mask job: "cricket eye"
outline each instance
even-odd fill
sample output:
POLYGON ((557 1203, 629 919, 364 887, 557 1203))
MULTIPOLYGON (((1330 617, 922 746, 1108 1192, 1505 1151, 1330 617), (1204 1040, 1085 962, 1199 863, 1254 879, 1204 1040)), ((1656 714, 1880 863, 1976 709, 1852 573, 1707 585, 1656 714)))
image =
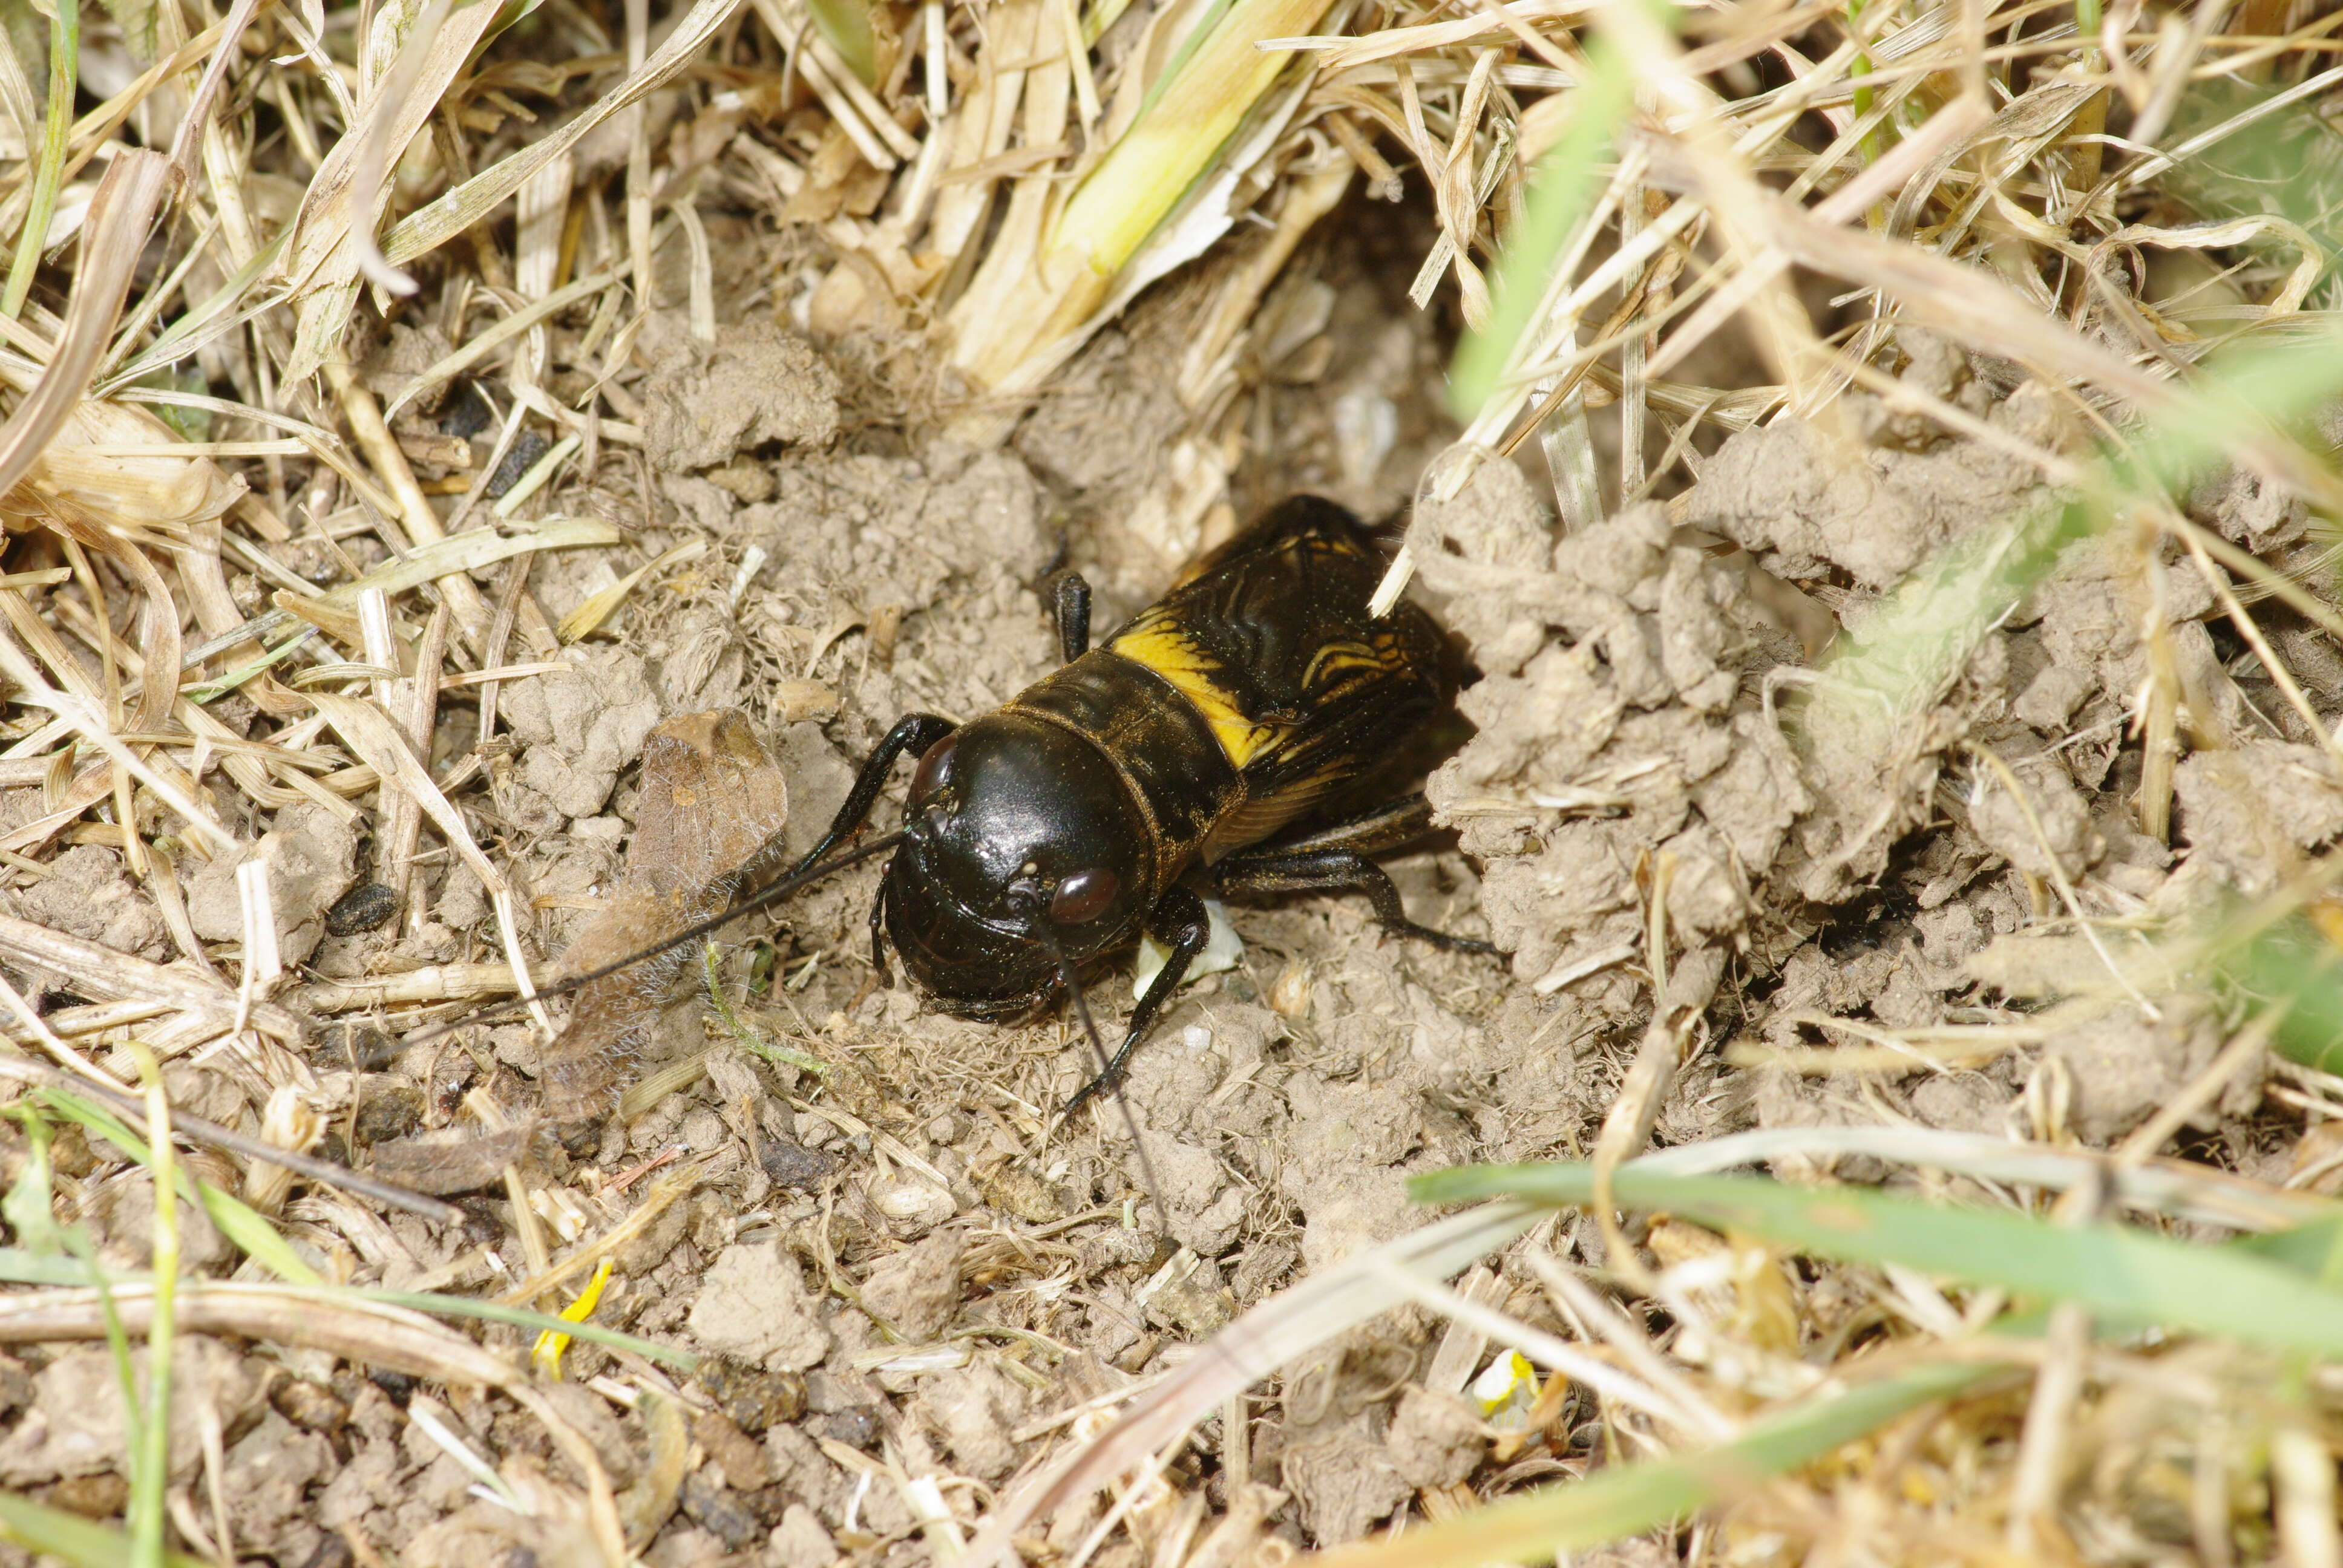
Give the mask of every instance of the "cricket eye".
POLYGON ((959 736, 956 731, 941 738, 925 751, 917 765, 910 789, 909 801, 914 807, 924 804, 950 783, 952 760, 959 736))
POLYGON ((1081 924, 1095 919, 1106 911, 1119 890, 1119 878, 1111 869, 1092 868, 1075 871, 1061 880, 1051 897, 1049 909, 1051 923, 1061 925, 1081 924))

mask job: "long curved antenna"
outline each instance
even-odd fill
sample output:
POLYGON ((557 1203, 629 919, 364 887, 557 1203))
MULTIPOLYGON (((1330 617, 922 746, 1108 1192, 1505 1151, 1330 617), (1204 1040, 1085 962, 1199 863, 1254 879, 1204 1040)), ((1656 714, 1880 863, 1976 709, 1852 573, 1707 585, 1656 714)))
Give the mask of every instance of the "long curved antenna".
MULTIPOLYGON (((1065 987, 1103 1078, 1111 1071, 1111 1062, 1091 1012, 1076 966, 1071 962, 1046 917, 1033 921, 1033 928, 1044 943, 1065 987)), ((1158 1218, 1159 1235, 1170 1240, 1169 1216, 1161 1195, 1161 1186, 1125 1092, 1119 1082, 1113 1085, 1113 1096, 1130 1134, 1150 1202, 1158 1218)))
MULTIPOLYGON (((778 878, 742 900, 648 947, 579 975, 568 978, 538 990, 533 1000, 539 1000, 568 995, 645 960, 714 931, 741 917, 778 901, 813 881, 894 849, 902 837, 900 830, 881 835, 852 849, 778 878)), ((521 1015, 528 1004, 525 1000, 478 1010, 401 1042, 401 1050, 431 1042, 464 1027, 500 1021, 521 1015)))

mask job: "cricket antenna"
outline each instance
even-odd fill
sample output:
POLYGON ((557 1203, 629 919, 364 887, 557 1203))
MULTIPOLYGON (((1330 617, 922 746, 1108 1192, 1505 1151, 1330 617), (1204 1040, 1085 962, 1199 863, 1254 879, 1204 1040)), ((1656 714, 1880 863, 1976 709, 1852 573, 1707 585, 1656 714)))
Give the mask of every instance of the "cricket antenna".
POLYGON ((433 1042, 462 1028, 521 1017, 531 1001, 562 997, 714 931, 748 914, 776 902, 812 882, 893 849, 902 838, 901 831, 884 833, 856 848, 813 865, 803 865, 763 886, 746 898, 648 947, 579 975, 569 977, 538 990, 532 997, 475 1010, 401 1042, 401 1050, 433 1042))
MULTIPOLYGON (((1112 1064, 1091 1011, 1076 968, 1065 951, 1049 920, 1045 917, 1033 922, 1059 972, 1098 1065, 1102 1083, 1112 1075, 1112 1064)), ((1129 1132, 1150 1203, 1157 1216, 1160 1236, 1170 1240, 1169 1216, 1161 1195, 1161 1190, 1134 1115, 1120 1081, 1107 1082, 1129 1132)))

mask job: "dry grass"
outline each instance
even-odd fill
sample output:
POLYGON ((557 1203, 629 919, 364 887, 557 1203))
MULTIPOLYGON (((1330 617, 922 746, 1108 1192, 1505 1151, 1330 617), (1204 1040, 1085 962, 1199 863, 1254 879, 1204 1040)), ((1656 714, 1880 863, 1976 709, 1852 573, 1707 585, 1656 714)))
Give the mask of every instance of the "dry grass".
MULTIPOLYGON (((1568 518, 1679 487, 1711 436, 1786 414, 1831 422, 1851 387, 2000 447, 2108 516, 2173 537, 2309 729, 2329 734, 2255 618, 2273 598, 2336 633, 2330 583, 2205 535, 2152 482, 2191 443, 2336 517, 2343 487, 2304 419, 2338 377, 2217 368, 2308 339, 2338 358, 2325 307, 2343 162, 2306 106, 2334 86, 2335 18, 2282 6, 1720 3, 1674 14, 1633 3, 1025 0, 899 7, 699 0, 651 28, 649 11, 414 3, 324 11, 237 1, 224 17, 168 5, 0 37, 0 227, 12 247, 0 340, 5 788, 0 861, 32 879, 70 845, 117 852, 185 955, 157 966, 17 920, 0 920, 10 969, 62 977, 91 1005, 47 1013, 0 981, 15 1083, 87 1084, 103 1105, 165 1123, 156 1058, 219 1060, 256 1091, 317 1089, 316 1020, 361 1009, 396 1031, 530 985, 538 960, 479 812, 500 767, 494 733, 437 775, 426 763, 441 692, 534 679, 692 546, 645 562, 556 628, 518 588, 530 554, 618 543, 595 485, 639 471, 645 418, 628 355, 649 310, 679 302, 702 342, 722 331, 704 208, 760 209, 812 258, 787 305, 825 338, 909 341, 951 371, 940 423, 990 442, 1151 281, 1206 258, 1159 542, 1176 553, 1202 537, 1255 418, 1263 305, 1286 262, 1357 185, 1429 191, 1439 231, 1413 291, 1468 326, 1453 383, 1461 432, 1424 493, 1453 498, 1490 455, 1542 447, 1568 518), (182 882, 295 802, 365 827, 402 890, 420 852, 460 858, 493 908, 504 960, 328 984, 285 971, 266 877, 243 878, 245 940, 198 940, 182 882), (1900 325, 1927 326, 2056 389, 2068 437, 2036 445, 1875 368, 1900 325), (532 417, 561 437, 517 487, 419 478, 412 407, 484 367, 502 375, 498 457, 532 417), (388 390, 354 367, 379 313, 438 328, 447 351, 388 390), (1719 387, 1678 378, 1728 321, 1755 344, 1763 378, 1719 387), (1804 276, 1844 290, 1827 335, 1793 286, 1804 276), (1590 410, 1609 409, 1625 456, 1598 474, 1590 410), (326 588, 287 564, 297 548, 341 564, 326 588), (2177 288, 2149 257, 2210 256, 2177 288), (207 709, 231 694, 254 717, 232 729, 207 709)), ((986 1511, 898 1453, 853 1461, 911 1503, 936 1560, 1000 1551, 1048 1510, 1096 1506, 1095 1527, 1049 1549, 1061 1563, 1270 1563, 1289 1551, 1242 1455, 1245 1388, 1392 1303, 1446 1317, 1434 1392, 1457 1392, 1505 1345, 1554 1374, 1491 1392, 1497 1464, 1409 1504, 1429 1523, 1584 1465, 1558 1458, 1574 1421, 1601 1423, 1614 1490, 1518 1526, 1524 1555, 1680 1524, 1685 1560, 2338 1561, 2334 1350, 2261 1331, 2268 1298, 2211 1322, 2142 1292, 2133 1307, 2176 1337, 2145 1341, 2085 1286, 2012 1275, 1996 1258, 1842 1251, 1727 1208, 1622 1229, 1658 1107, 1699 1019, 1656 1015, 1587 1173, 1612 1266, 1590 1271, 1532 1209, 1490 1211, 1274 1302, 1099 1440, 1095 1410, 1048 1434, 1050 1471, 986 1511), (1194 1422, 1222 1412, 1224 1484, 1212 1506, 1159 1474, 1194 1422), (1986 1338, 2011 1291, 2052 1303, 2042 1321, 1986 1338), (1509 1245, 1505 1271, 1440 1282, 1509 1245)), ((588 1481, 529 1499, 582 1553, 621 1563, 674 1508, 674 1493, 616 1495, 588 1444, 531 1392, 518 1362, 402 1309, 212 1282, 96 1293, 43 1278, 20 1207, 0 1339, 232 1333, 507 1390, 535 1411, 588 1481)), ((1737 1156, 1896 1159, 2047 1226, 2090 1227, 2119 1209, 2153 1224, 2262 1231, 2334 1221, 2330 1202, 2161 1156, 2184 1119, 2263 1061, 2285 1010, 2233 1011, 2227 1045, 2169 1111, 2108 1157, 2074 1147, 2051 1103, 2026 1141, 1774 1146, 1737 1156)), ((2236 921, 2136 940, 2087 905, 2051 855, 2057 912, 2091 940, 2093 979, 2153 1009, 2334 897, 2333 856, 2236 921)), ((541 1304, 656 1212, 580 1204, 549 1238, 521 1170, 505 1172, 541 1304)), ((288 1103, 240 1153, 251 1203, 233 1223, 256 1259, 324 1121, 288 1103)), ((2166 835, 2185 693, 2167 660, 2138 693, 2142 826, 2166 835)), ((1832 1022, 1857 1038, 1831 1072, 2026 1050, 2039 1025, 1924 1040, 1832 1022)), ((129 1549, 161 1560, 166 1389, 150 1388, 129 1549)), ((1839 668, 1896 718, 1932 704, 1969 651, 1956 638, 1920 673, 1839 668)), ((1393 1539, 1356 1560, 1483 1561, 1483 1523, 1393 1539)), ((2026 585, 1960 577, 1941 578, 1981 632, 2026 585)), ((2343 1119, 2343 1083, 2291 1067, 2285 1090, 2318 1116, 2343 1119)), ((650 1412, 679 1393, 645 1361, 626 1398, 650 1412)), ((1658 895, 1645 956, 1661 991, 1670 940, 1658 895)), ((324 1200, 354 1237, 378 1221, 324 1200)), ((164 1203, 153 1256, 176 1256, 164 1203)))

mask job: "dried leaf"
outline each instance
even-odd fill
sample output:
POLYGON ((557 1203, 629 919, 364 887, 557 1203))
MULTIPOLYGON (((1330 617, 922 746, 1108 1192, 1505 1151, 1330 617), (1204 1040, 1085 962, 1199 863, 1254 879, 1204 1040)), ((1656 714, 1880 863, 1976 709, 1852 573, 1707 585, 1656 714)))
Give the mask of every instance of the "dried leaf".
MULTIPOLYGON (((781 854, 779 835, 787 816, 787 785, 743 714, 729 708, 683 716, 660 724, 646 739, 638 822, 625 876, 560 960, 566 974, 585 973, 654 944, 679 929, 727 908, 741 887, 759 877, 781 854)), ((568 1027, 545 1054, 548 1111, 558 1121, 605 1111, 618 1071, 641 1048, 648 1027, 692 968, 689 943, 583 988, 568 1027)))

